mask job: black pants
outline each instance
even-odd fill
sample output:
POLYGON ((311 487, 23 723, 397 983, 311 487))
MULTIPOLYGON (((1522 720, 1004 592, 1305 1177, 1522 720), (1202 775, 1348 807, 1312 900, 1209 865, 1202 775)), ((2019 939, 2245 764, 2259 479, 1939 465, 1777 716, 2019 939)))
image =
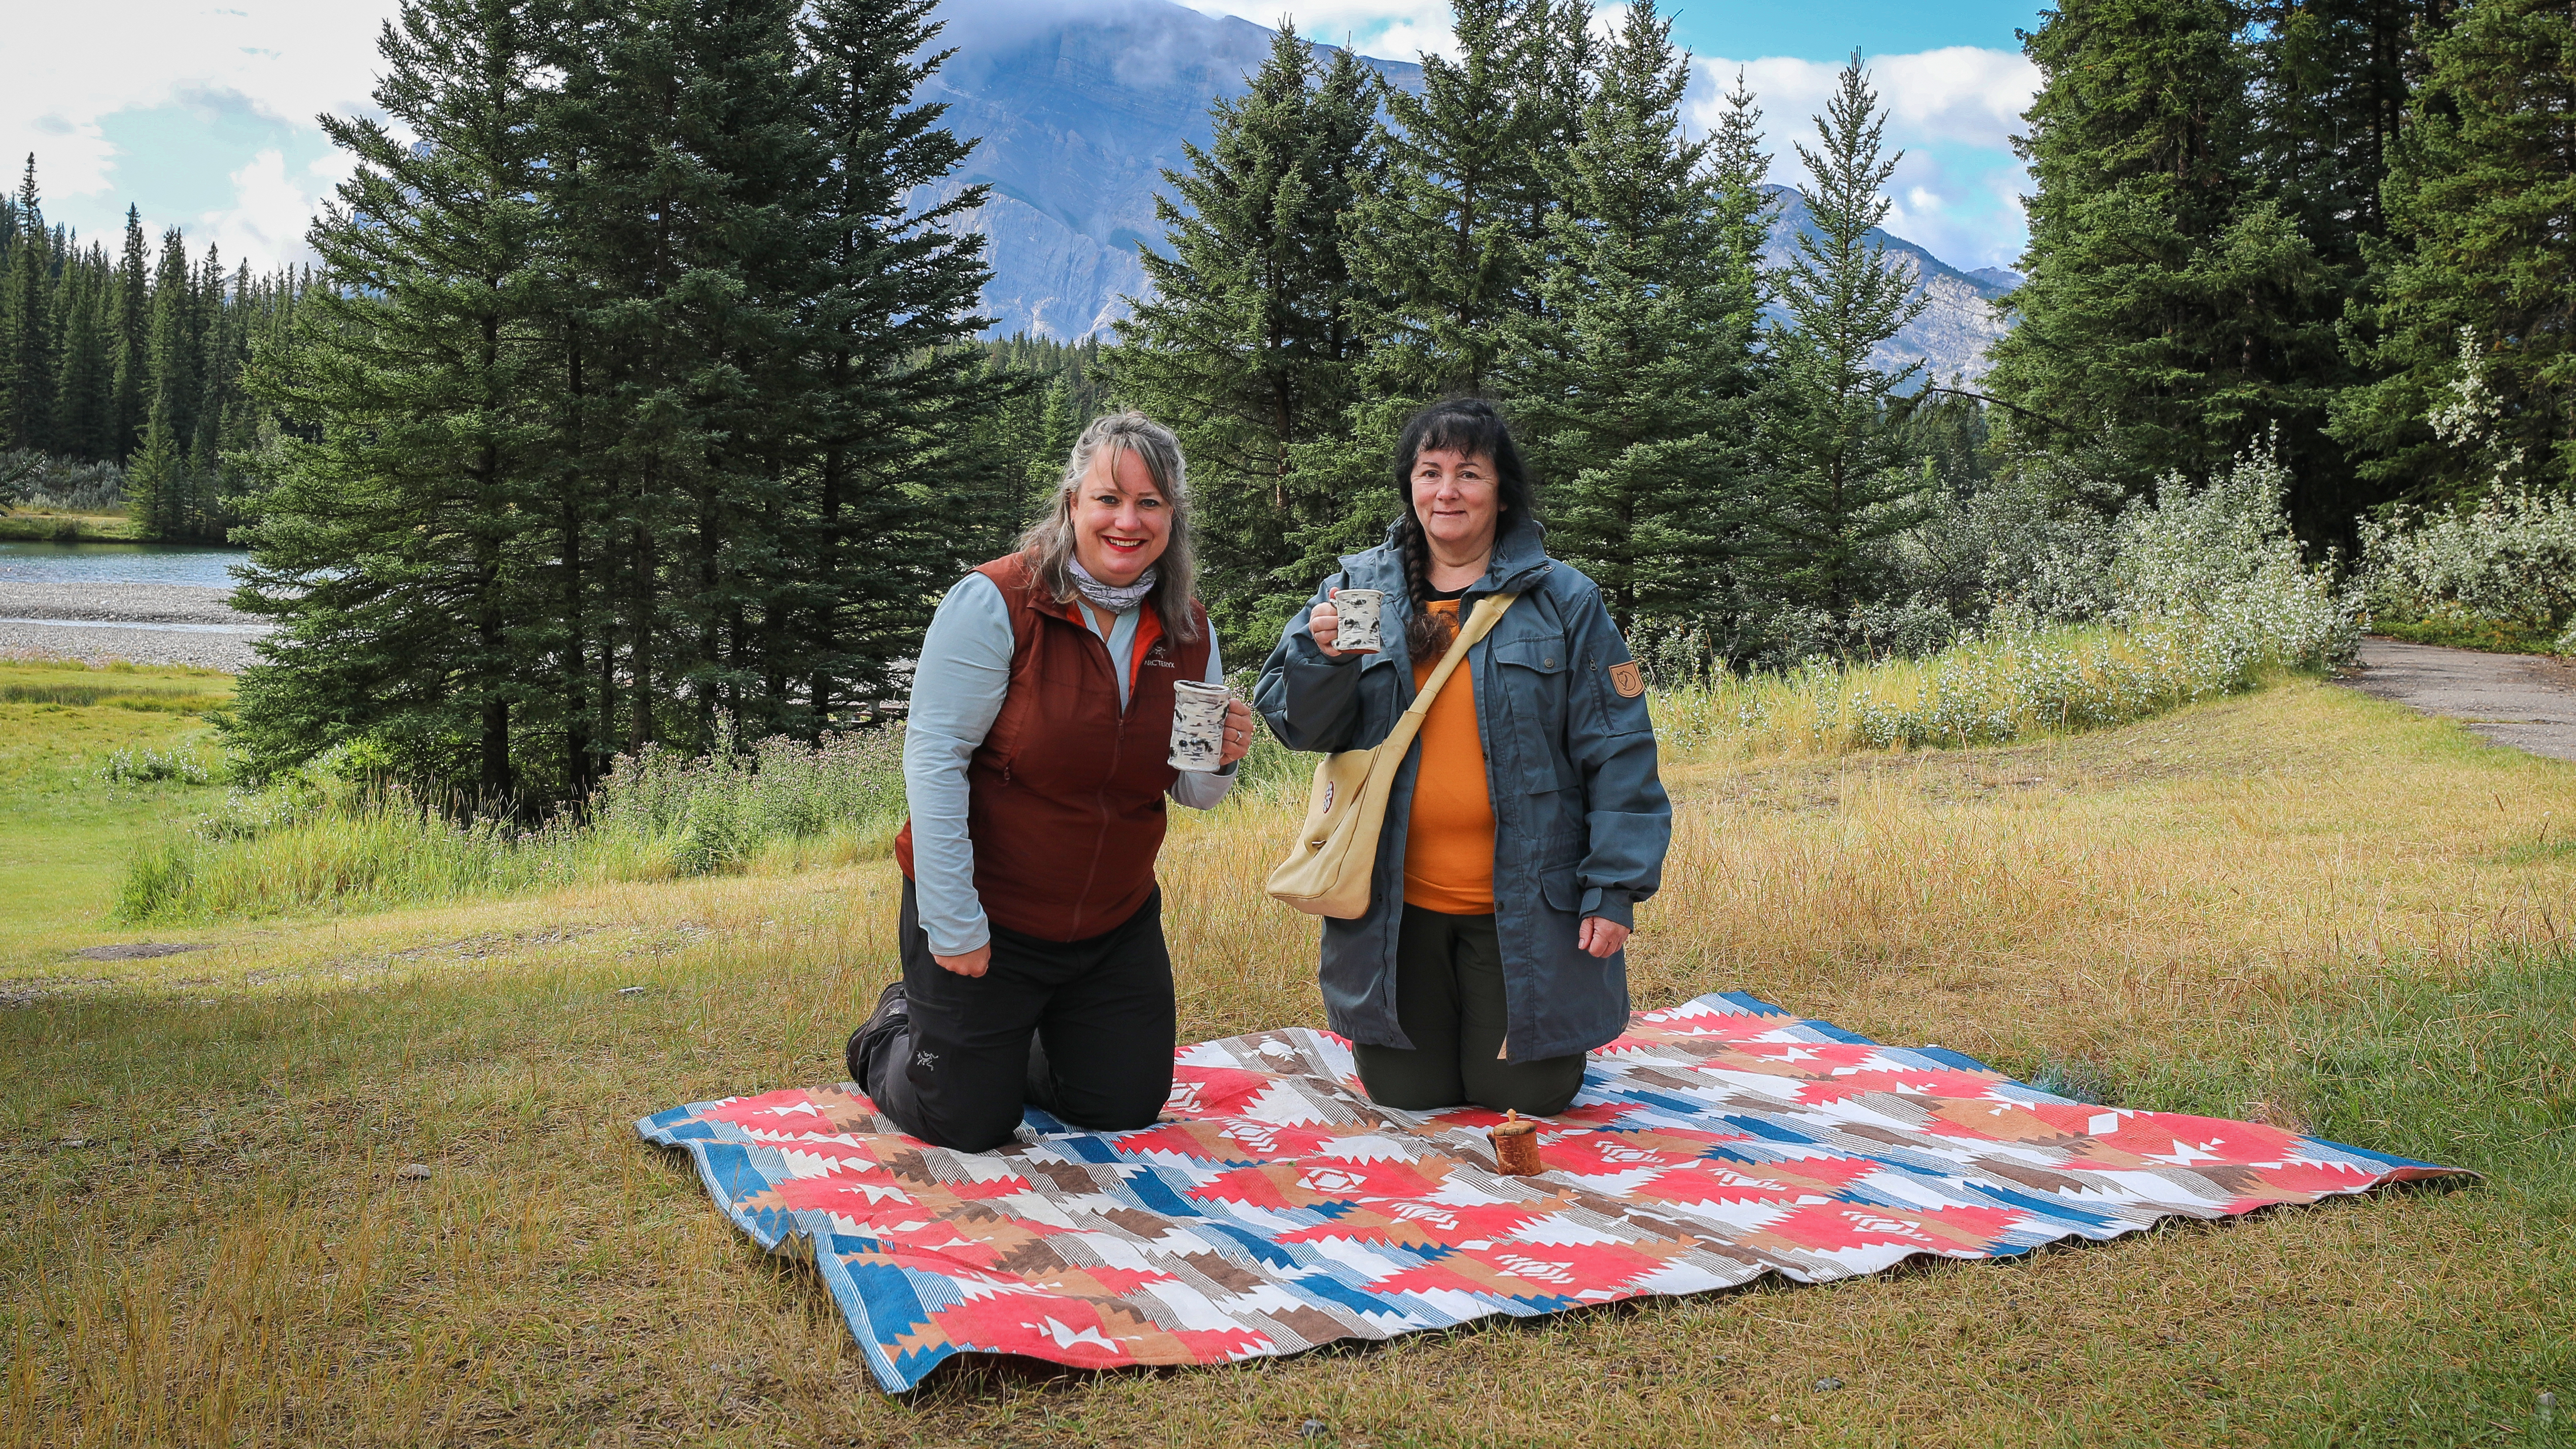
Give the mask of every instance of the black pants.
POLYGON ((1363 1086, 1375 1103, 1405 1110, 1430 1110, 1468 1103, 1535 1116, 1553 1116, 1569 1107, 1582 1082, 1587 1056, 1578 1054, 1526 1062, 1499 1060, 1508 1027, 1504 969, 1493 915, 1450 915, 1407 904, 1403 909, 1397 955, 1397 1018, 1413 1050, 1355 1043, 1354 1055, 1363 1086))
POLYGON ((981 1153, 1010 1140, 1022 1119, 1023 1102, 1036 1104, 1069 1125, 1092 1130, 1122 1130, 1154 1124, 1170 1093, 1176 1028, 1171 966, 1160 923, 1158 889, 1125 923, 1084 941, 1055 942, 994 926, 990 967, 982 977, 963 977, 938 966, 919 921, 914 885, 905 881, 898 930, 910 1025, 873 1054, 863 1086, 877 1106, 912 1135, 947 1148, 981 1153))

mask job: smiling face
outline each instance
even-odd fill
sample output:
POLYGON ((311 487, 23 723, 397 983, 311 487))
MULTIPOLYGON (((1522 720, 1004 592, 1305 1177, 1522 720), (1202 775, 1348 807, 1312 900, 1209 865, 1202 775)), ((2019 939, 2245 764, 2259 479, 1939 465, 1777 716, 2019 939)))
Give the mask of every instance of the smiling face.
POLYGON ((1171 510, 1142 458, 1126 448, 1107 448, 1096 456, 1072 500, 1071 511, 1076 557, 1090 576, 1113 587, 1134 583, 1164 552, 1170 539, 1171 510))
POLYGON ((1499 486, 1492 458, 1482 453, 1470 454, 1451 449, 1425 449, 1416 456, 1411 475, 1410 502, 1435 554, 1445 561, 1466 561, 1490 553, 1498 528, 1500 512, 1499 486))

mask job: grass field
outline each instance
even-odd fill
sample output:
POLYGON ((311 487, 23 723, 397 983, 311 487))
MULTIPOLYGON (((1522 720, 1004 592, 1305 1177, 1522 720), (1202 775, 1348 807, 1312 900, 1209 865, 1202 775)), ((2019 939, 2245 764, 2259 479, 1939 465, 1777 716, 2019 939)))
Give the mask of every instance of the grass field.
POLYGON ((121 513, 99 514, 28 508, 0 508, 0 541, 67 542, 100 540, 131 541, 143 538, 141 526, 121 513))
POLYGON ((231 677, 194 670, 121 667, 90 669, 71 664, 0 660, 0 850, 0 972, 19 962, 116 938, 105 919, 133 842, 151 826, 186 812, 210 793, 201 789, 111 787, 98 778, 117 749, 181 752, 213 760, 206 727, 194 711, 230 700, 231 677))
MULTIPOLYGON (((2576 1405, 2576 973, 2566 958, 2576 841, 2576 772, 2327 685, 2296 680, 2116 730, 1985 750, 1676 762, 1674 858, 1631 952, 1639 1006, 1736 988, 1897 1044, 1935 1042, 2134 1105, 2292 1120, 2341 1141, 2480 1169, 2479 1187, 2393 1194, 1983 1264, 1934 1264, 1844 1284, 1655 1301, 1224 1369, 1086 1376, 966 1362, 900 1402, 877 1394, 816 1278, 748 1247, 719 1217, 682 1161, 636 1143, 632 1118, 683 1101, 839 1078, 840 1039, 889 973, 895 875, 883 861, 583 887, 525 899, 153 928, 208 950, 150 960, 85 961, 69 950, 141 935, 104 920, 121 850, 148 822, 205 808, 205 788, 84 786, 113 747, 187 748, 200 723, 165 709, 1 698, 0 1065, 2 1444, 1288 1444, 1424 1444, 2559 1444, 2576 1405)), ((1277 790, 1176 828, 1163 873, 1187 1039, 1318 1020, 1308 923, 1262 900, 1254 883, 1293 821, 1277 790)), ((195 690, 206 677, 143 673, 132 682, 195 690)))

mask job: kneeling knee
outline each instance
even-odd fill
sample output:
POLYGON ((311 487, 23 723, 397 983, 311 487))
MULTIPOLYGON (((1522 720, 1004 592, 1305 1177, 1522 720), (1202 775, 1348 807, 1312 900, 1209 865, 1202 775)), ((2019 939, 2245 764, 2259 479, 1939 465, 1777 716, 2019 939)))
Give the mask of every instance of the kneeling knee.
POLYGON ((1057 1083, 1056 1101, 1049 1109, 1058 1120, 1081 1130, 1107 1132, 1132 1130, 1157 1124, 1171 1093, 1168 1078, 1155 1087, 1141 1086, 1117 1092, 1086 1092, 1067 1089, 1063 1083, 1057 1083))
POLYGON ((921 1112, 919 1122, 907 1122, 897 1115, 897 1122, 910 1134, 936 1146, 965 1153, 985 1153, 1012 1141, 1023 1119, 1015 1103, 1009 1111, 996 1110, 976 1112, 921 1112))
POLYGON ((1516 1111, 1524 1116, 1553 1117, 1570 1108, 1582 1085, 1585 1058, 1579 1056, 1521 1065, 1515 1070, 1468 1074, 1466 1083, 1468 1099, 1493 1111, 1516 1111))

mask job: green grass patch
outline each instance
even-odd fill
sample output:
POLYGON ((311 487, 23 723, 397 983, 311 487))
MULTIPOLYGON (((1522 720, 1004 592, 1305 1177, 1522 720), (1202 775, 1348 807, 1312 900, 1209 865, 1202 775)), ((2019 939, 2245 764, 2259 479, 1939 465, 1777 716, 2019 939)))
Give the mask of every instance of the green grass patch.
POLYGON ((210 671, 142 666, 95 668, 58 661, 0 661, 0 822, 0 968, 27 961, 40 942, 65 930, 94 931, 110 923, 121 870, 137 841, 205 809, 221 793, 189 780, 210 780, 222 765, 210 728, 198 714, 229 702, 231 677, 210 671))
POLYGON ((2559 631, 2544 625, 2501 622, 2463 617, 2406 621, 2374 618, 2371 632, 2407 642, 2501 653, 2554 654, 2559 631))
POLYGON ((200 688, 143 686, 130 684, 74 682, 22 683, 0 679, 0 704, 45 704, 85 708, 101 706, 140 711, 200 713, 227 703, 230 695, 200 688))
MULTIPOLYGON (((2108 1061, 1995 1061, 2043 1089, 2100 1103, 2216 1117, 2266 1120, 2349 1146, 2477 1172, 2482 1178, 2388 1189, 2418 1226, 2408 1236, 2421 1261, 2396 1275, 2422 1313, 2418 1322, 2371 1323, 2331 1263, 2320 1280, 2236 1291, 2234 1309, 2271 1320, 2271 1333, 2316 1352, 2347 1339, 2352 1353, 2338 1370, 2283 1391, 2268 1383, 2261 1359, 2278 1360, 2277 1350, 2215 1357, 2191 1392, 2252 1443, 2304 1446, 2576 1445, 2568 1407, 2543 1420, 2540 1393, 2576 1405, 2576 1032, 2576 961, 2552 949, 2508 948, 2481 953, 2459 972, 2417 961, 2354 965, 2342 984, 2295 999, 2274 1029, 2228 1023, 2203 1056, 2169 1037, 2137 1041, 2108 1061)), ((2077 1417, 2047 1439, 2069 1444, 2172 1442, 2147 1429, 2077 1417)), ((2175 1224, 2159 1232, 2204 1242, 2243 1226, 2175 1224)), ((2348 1207, 2278 1210, 2269 1222, 2348 1207)))
POLYGON ((234 794, 218 809, 137 848, 117 892, 119 918, 139 922, 255 917, 307 911, 360 911, 616 881, 637 881, 874 859, 887 852, 904 816, 899 730, 854 731, 813 746, 773 738, 744 753, 685 759, 657 749, 622 759, 583 807, 535 826, 489 817, 458 818, 402 791, 349 786, 325 772, 256 794, 234 794))
MULTIPOLYGON (((2274 1411, 2281 1442, 2303 1444, 2576 1443, 2576 1180, 2576 963, 2556 951, 2511 950, 2489 954, 2462 977, 2411 967, 2357 976, 2304 1008, 2287 1060, 2250 1063, 2224 1093, 2184 1092, 2212 1110, 2243 1111, 2243 1091, 2270 1095, 2320 1137, 2482 1173, 2479 1186, 2449 1189, 2439 1210, 2491 1262, 2517 1276, 2520 1311, 2474 1321, 2456 1346, 2427 1343, 2422 1351, 2357 1357, 2351 1375, 2274 1411), (2537 1396, 2548 1390, 2564 1404, 2550 1424, 2540 1422, 2537 1396)), ((2426 1261, 2427 1289, 2442 1292, 2443 1264, 2426 1261)))
POLYGON ((36 510, 0 512, 0 541, 24 542, 141 541, 144 535, 139 524, 120 514, 89 514, 36 510))

